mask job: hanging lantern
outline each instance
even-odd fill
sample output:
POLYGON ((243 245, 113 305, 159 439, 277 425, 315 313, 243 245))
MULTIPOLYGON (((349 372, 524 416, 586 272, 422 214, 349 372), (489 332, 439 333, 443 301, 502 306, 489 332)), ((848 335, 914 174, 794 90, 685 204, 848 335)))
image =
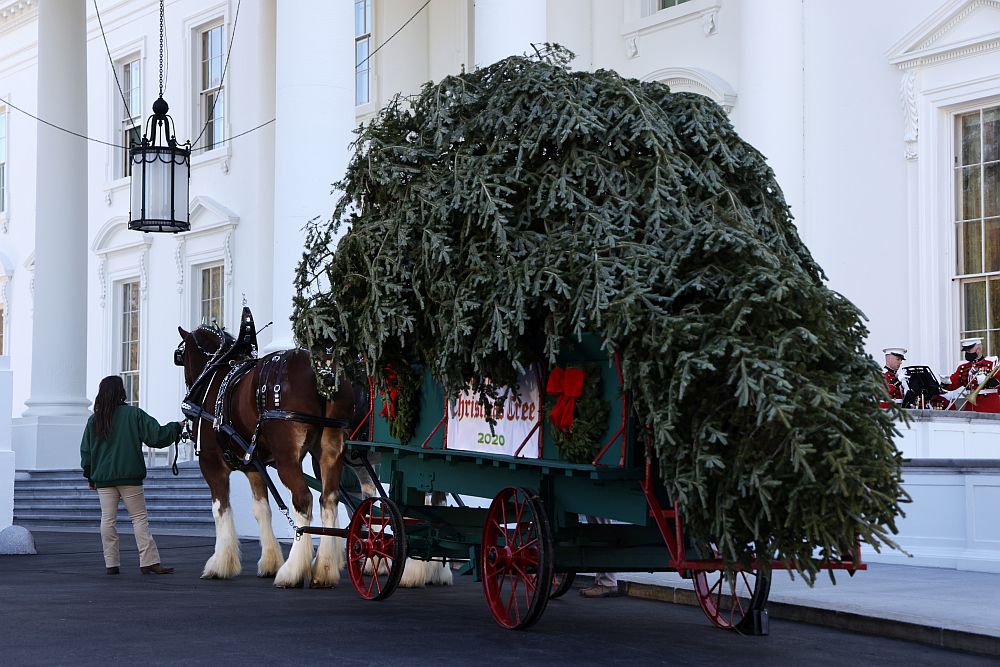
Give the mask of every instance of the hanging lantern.
POLYGON ((163 98, 164 45, 164 1, 160 0, 160 63, 159 96, 152 106, 153 113, 147 121, 145 133, 140 143, 130 148, 131 173, 131 206, 128 229, 146 232, 184 232, 190 229, 189 213, 190 143, 179 145, 173 132, 172 119, 168 116, 169 106, 163 98))
POLYGON ((169 108, 162 96, 153 103, 153 114, 147 121, 146 133, 139 144, 131 147, 131 213, 128 229, 146 232, 181 232, 190 230, 189 212, 190 146, 178 144, 172 130, 172 120, 167 114, 169 108))

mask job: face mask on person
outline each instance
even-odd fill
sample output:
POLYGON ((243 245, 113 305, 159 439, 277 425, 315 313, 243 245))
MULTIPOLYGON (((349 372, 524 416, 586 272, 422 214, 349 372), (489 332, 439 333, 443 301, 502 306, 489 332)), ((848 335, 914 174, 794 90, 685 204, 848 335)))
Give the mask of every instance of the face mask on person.
POLYGON ((966 352, 964 356, 965 356, 965 359, 969 362, 973 362, 977 360, 978 358, 978 354, 974 352, 966 352))

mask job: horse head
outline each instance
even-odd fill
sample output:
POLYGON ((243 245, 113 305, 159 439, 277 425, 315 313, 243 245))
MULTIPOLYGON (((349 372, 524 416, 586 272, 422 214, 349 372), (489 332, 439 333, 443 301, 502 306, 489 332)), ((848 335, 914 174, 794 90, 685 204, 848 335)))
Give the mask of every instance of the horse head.
POLYGON ((182 340, 174 352, 174 364, 184 368, 185 385, 189 388, 199 378, 209 363, 218 356, 220 352, 232 345, 234 338, 223 329, 217 326, 203 325, 190 333, 181 327, 177 327, 182 340))

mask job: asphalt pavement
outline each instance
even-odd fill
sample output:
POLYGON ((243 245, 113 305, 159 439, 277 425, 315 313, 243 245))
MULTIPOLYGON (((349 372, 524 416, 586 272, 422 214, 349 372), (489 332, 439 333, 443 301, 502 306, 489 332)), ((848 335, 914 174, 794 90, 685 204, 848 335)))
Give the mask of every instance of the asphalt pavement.
POLYGON ((140 575, 132 536, 122 535, 122 575, 105 576, 98 534, 34 532, 38 556, 0 556, 0 665, 98 665, 117 664, 228 665, 335 664, 342 665, 462 665, 495 663, 521 665, 813 665, 875 664, 886 665, 996 665, 995 659, 795 622, 773 620, 768 637, 747 637, 713 628, 698 608, 625 597, 590 600, 572 592, 551 603, 539 623, 526 632, 513 632, 497 627, 488 614, 479 583, 456 577, 456 586, 399 591, 383 603, 359 600, 346 577, 337 590, 279 590, 253 574, 259 550, 255 542, 243 543, 244 575, 231 581, 199 580, 201 567, 212 551, 211 538, 157 535, 163 564, 178 568, 171 576, 140 575))

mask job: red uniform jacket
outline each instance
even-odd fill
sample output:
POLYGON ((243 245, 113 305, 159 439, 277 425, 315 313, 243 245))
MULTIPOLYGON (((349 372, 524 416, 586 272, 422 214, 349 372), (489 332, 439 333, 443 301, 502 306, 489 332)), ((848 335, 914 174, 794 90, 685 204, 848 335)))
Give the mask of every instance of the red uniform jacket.
POLYGON ((901 400, 904 398, 904 388, 902 382, 895 371, 885 366, 884 378, 889 392, 890 398, 901 400))
POLYGON ((993 370, 993 361, 986 358, 981 358, 973 362, 963 362, 950 377, 950 381, 943 387, 947 390, 953 390, 963 386, 970 389, 974 389, 980 385, 977 376, 980 372, 988 374, 993 370))

